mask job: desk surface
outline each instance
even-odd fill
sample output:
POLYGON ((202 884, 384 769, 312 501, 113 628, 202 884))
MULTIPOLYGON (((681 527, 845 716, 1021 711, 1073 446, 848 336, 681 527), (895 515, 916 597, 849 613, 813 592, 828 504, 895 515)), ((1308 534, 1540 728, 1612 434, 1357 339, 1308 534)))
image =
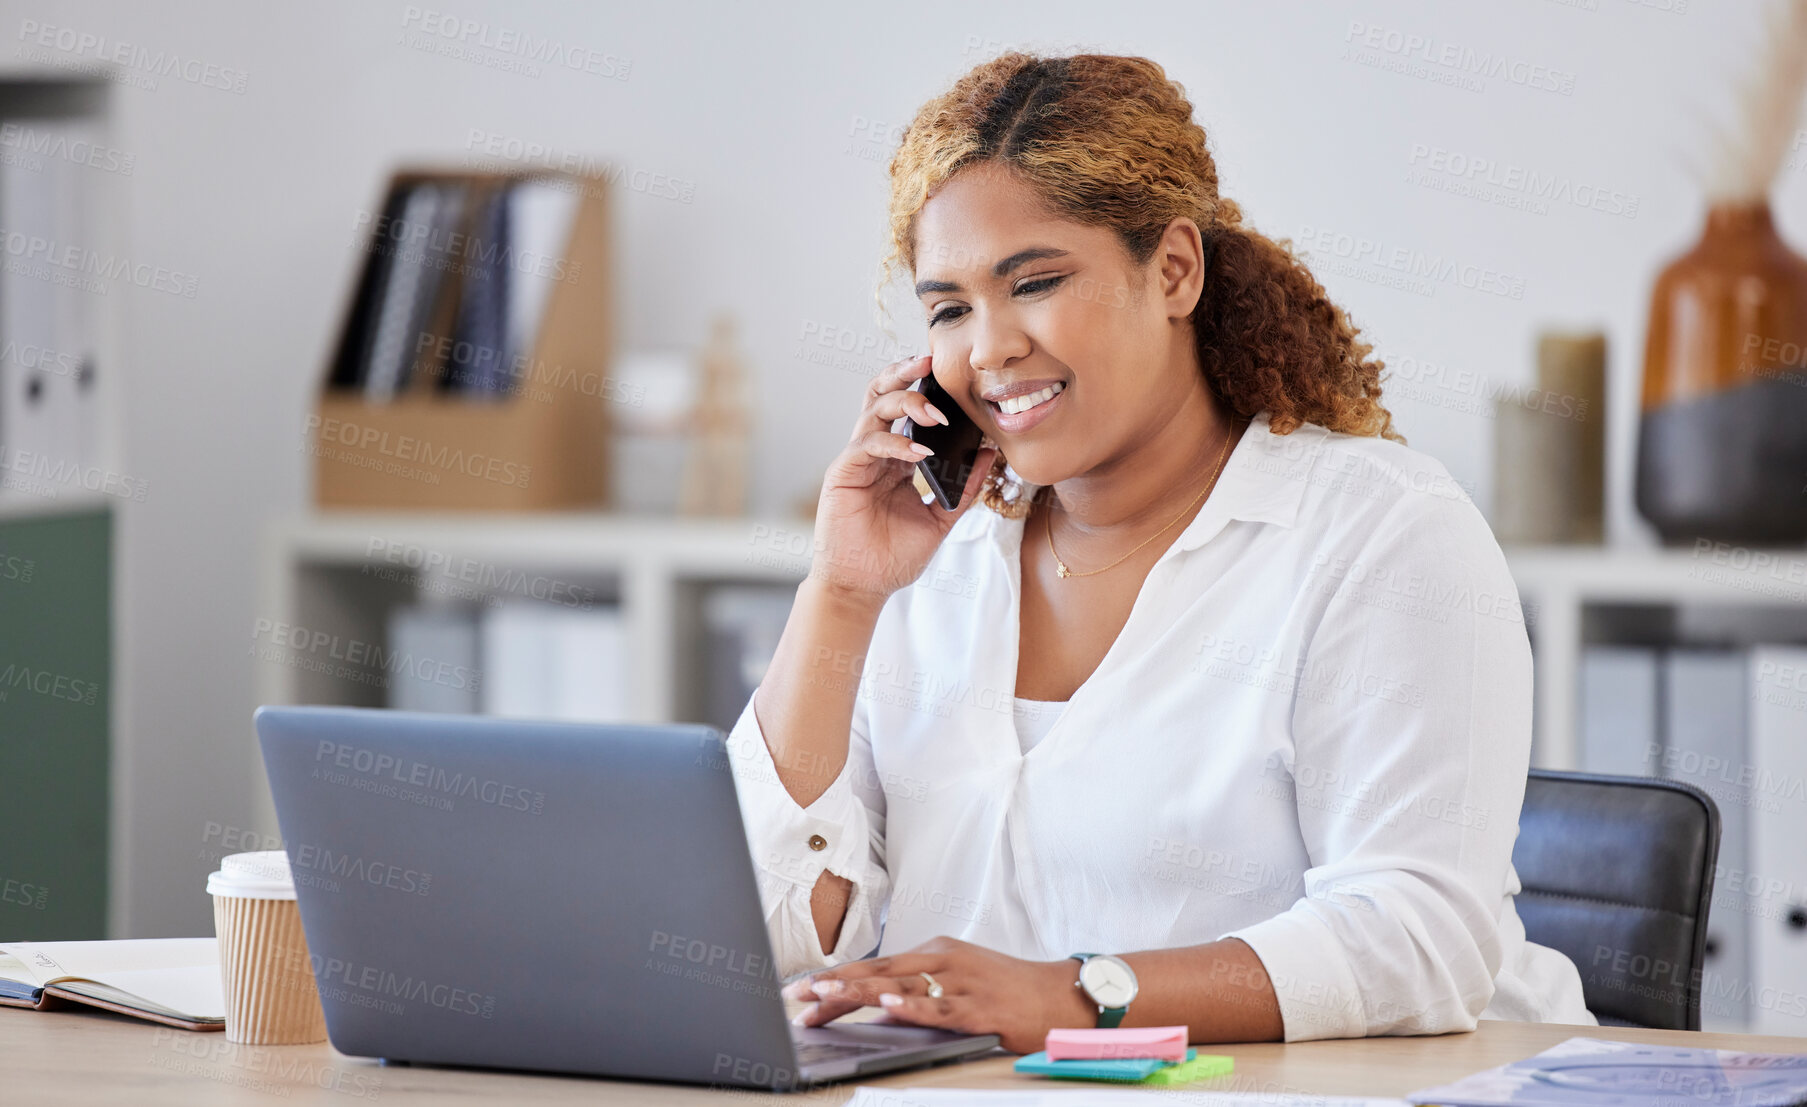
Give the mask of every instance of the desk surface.
MULTIPOLYGON (((411 1104, 546 1103, 672 1104, 746 1102, 837 1104, 852 1094, 853 1083, 782 1098, 753 1093, 595 1079, 388 1066, 339 1054, 326 1044, 278 1047, 232 1045, 222 1035, 177 1031, 102 1012, 0 1010, 0 1078, 10 1102, 22 1104, 267 1105, 274 1099, 300 1104, 351 1104, 370 1099, 411 1104)), ((1454 1036, 1220 1046, 1235 1059, 1235 1074, 1190 1086, 1195 1090, 1395 1096, 1534 1054, 1568 1037, 1582 1035, 1639 1042, 1794 1053, 1807 1052, 1807 1039, 1483 1021, 1476 1032, 1454 1036)), ((874 1085, 1036 1089, 1045 1083, 1013 1074, 1011 1057, 995 1055, 987 1059, 871 1079, 874 1085)))

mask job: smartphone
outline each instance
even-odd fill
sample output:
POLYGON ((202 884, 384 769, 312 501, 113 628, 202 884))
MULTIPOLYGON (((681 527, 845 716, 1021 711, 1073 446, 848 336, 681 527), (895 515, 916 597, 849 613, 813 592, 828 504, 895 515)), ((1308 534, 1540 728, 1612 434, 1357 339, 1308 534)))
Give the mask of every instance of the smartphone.
POLYGON ((905 432, 912 440, 928 446, 935 451, 932 455, 917 462, 917 467, 942 509, 952 512, 956 509, 974 466, 984 433, 937 381, 932 372, 910 386, 922 394, 949 419, 948 425, 919 425, 911 418, 905 417, 905 432))

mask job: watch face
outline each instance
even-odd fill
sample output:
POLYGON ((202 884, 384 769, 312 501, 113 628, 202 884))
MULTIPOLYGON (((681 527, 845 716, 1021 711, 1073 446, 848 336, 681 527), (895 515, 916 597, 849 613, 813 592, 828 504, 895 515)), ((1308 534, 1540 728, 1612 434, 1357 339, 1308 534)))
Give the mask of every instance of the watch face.
POLYGON ((1108 1008, 1124 1007, 1134 999, 1138 989, 1136 977, 1127 964, 1109 955, 1090 958, 1081 966, 1079 977, 1082 987, 1097 1005, 1108 1008))

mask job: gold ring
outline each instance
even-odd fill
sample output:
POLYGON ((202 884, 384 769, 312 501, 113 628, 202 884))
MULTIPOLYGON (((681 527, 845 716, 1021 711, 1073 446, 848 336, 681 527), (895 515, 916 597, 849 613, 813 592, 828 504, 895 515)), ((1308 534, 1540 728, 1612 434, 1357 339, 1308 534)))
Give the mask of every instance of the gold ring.
POLYGON ((917 974, 924 979, 927 984, 927 997, 934 999, 941 999, 945 993, 941 986, 928 972, 924 971, 917 974))

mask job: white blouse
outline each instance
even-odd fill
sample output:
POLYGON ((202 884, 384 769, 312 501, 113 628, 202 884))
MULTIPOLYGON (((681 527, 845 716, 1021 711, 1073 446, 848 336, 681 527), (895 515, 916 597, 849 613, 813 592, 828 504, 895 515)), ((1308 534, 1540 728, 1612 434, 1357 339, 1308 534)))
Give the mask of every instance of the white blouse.
POLYGON ((1020 752, 1025 755, 1045 737, 1064 709, 1066 701, 1046 701, 1016 698, 1013 704, 1013 717, 1020 752))
POLYGON ((1023 525, 975 504, 955 525, 917 582, 887 600, 865 659, 823 658, 829 677, 860 676, 845 770, 807 809, 782 788, 750 701, 728 739, 774 950, 785 975, 952 936, 1032 960, 1188 946, 1236 936, 1258 954, 1278 995, 1287 1040, 1472 1029, 1478 1017, 1590 1024, 1576 967, 1561 953, 1527 942, 1512 900, 1520 885, 1510 862, 1530 754, 1531 656, 1515 585, 1486 521, 1438 461, 1396 443, 1307 426, 1275 436, 1263 414, 1252 421, 1203 506, 1148 573, 1122 631, 1040 740, 1025 752, 1014 723, 1023 525), (833 954, 822 955, 808 901, 824 869, 850 880, 857 889, 833 954))

